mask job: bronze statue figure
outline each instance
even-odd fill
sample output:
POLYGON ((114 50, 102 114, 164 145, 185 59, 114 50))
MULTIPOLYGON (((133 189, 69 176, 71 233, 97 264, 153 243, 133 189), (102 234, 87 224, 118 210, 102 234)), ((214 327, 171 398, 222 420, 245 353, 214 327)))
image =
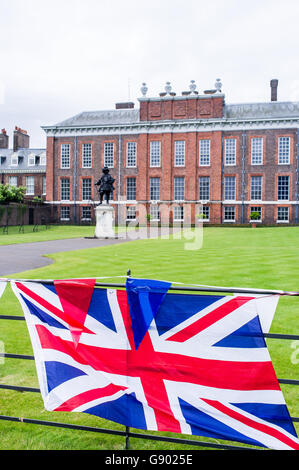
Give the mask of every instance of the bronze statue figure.
POLYGON ((109 204, 109 199, 111 198, 112 200, 112 194, 114 189, 113 184, 115 180, 109 173, 109 168, 105 166, 102 170, 103 174, 100 178, 95 185, 100 187, 99 188, 98 190, 100 198, 100 203, 98 204, 102 204, 103 200, 104 195, 105 197, 106 203, 109 204))

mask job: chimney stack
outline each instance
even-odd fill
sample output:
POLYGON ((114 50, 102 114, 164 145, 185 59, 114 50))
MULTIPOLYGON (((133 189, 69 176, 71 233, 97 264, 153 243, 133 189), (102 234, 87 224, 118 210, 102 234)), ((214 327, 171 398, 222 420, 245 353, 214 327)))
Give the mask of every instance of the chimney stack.
POLYGON ((3 149, 8 149, 9 145, 9 136, 7 134, 6 129, 2 129, 0 135, 0 148, 3 149))
POLYGON ((16 151, 20 148, 29 148, 29 142, 30 138, 26 130, 24 130, 16 126, 15 127, 13 138, 13 150, 16 151))
POLYGON ((277 79, 273 79, 270 81, 271 93, 271 101, 277 101, 277 95, 278 81, 277 79))

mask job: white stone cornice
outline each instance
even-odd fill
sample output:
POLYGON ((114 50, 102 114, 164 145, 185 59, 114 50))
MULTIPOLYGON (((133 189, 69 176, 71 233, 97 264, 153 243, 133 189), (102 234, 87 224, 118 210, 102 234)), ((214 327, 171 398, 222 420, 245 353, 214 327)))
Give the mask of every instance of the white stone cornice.
POLYGON ((66 127, 60 126, 42 126, 42 128, 49 137, 54 137, 104 135, 120 135, 166 133, 200 132, 225 131, 251 130, 283 129, 299 129, 299 115, 298 118, 282 118, 260 119, 245 119, 241 120, 222 118, 224 119, 172 121, 147 121, 123 125, 124 124, 109 126, 110 125, 96 126, 70 126, 66 127))

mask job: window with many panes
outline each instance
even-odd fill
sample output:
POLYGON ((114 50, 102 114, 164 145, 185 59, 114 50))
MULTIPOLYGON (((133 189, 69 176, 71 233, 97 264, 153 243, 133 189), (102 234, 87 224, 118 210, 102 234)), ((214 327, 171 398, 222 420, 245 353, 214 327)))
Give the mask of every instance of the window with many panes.
POLYGON ((289 164, 290 162, 290 137, 280 137, 278 140, 278 163, 281 164, 289 164))
POLYGON ((160 199, 160 178, 158 177, 154 177, 150 178, 150 200, 155 201, 161 200, 160 199))
POLYGON ((236 163, 236 139, 225 139, 225 165, 235 165, 236 163))
POLYGON ((126 209, 126 219, 129 220, 135 220, 136 218, 136 207, 134 206, 127 206, 126 209))
POLYGON ((277 207, 277 221, 284 222, 288 222, 289 220, 289 207, 277 207))
POLYGON ((83 178, 82 181, 82 200, 84 201, 91 200, 91 179, 89 178, 83 178))
POLYGON ((114 164, 114 143, 112 142, 105 142, 104 145, 104 166, 109 168, 113 168, 114 164))
POLYGON ((259 214, 259 218, 254 220, 261 220, 262 218, 262 209, 259 205, 258 207, 256 206, 252 206, 250 209, 250 216, 252 213, 256 213, 259 214))
POLYGON ((224 219, 225 221, 229 221, 234 222, 235 220, 235 207, 233 206, 225 206, 224 209, 224 219))
POLYGON ((182 206, 175 206, 173 209, 173 215, 174 221, 183 221, 184 219, 184 207, 182 206))
POLYGON ((92 144, 90 143, 86 143, 82 144, 82 167, 85 168, 91 168, 92 166, 92 144))
POLYGON ((206 201, 210 199, 210 177, 199 177, 199 200, 201 201, 206 200, 206 201))
POLYGON ((61 206, 60 209, 60 219, 63 220, 69 220, 70 218, 70 207, 68 206, 61 206))
POLYGON ((70 168, 70 144, 61 144, 61 168, 70 168))
POLYGON ((208 139, 204 139, 199 141, 199 165, 202 166, 209 166, 210 164, 210 140, 208 139))
POLYGON ((262 176, 252 176, 251 179, 251 200, 262 200, 262 176))
POLYGON ((27 176, 26 179, 26 195, 34 195, 34 176, 27 176))
POLYGON ((62 178, 61 181, 61 187, 60 185, 61 192, 60 197, 61 195, 61 200, 70 200, 70 182, 69 178, 62 178))
POLYGON ((234 176, 228 176, 224 178, 224 199, 227 200, 235 200, 236 198, 236 177, 234 176))
POLYGON ((150 215, 152 220, 155 221, 160 221, 160 210, 158 205, 151 205, 150 208, 150 215))
POLYGON ((136 167, 137 165, 137 143, 135 142, 127 142, 126 155, 126 166, 129 167, 136 167))
POLYGON ((160 167, 161 165, 161 142, 159 141, 151 141, 150 144, 150 167, 160 167))
POLYGON ((185 166, 185 141, 175 141, 174 146, 175 144, 174 151, 174 165, 177 167, 181 166, 185 166))
POLYGON ((82 206, 81 211, 81 216, 82 220, 91 220, 91 207, 89 206, 82 206))
POLYGON ((127 200, 136 200, 136 178, 132 177, 126 179, 126 196, 127 200))
POLYGON ((17 187, 18 185, 18 180, 17 176, 9 176, 9 185, 12 186, 17 187))
POLYGON ((199 220, 208 221, 209 221, 210 217, 210 207, 204 205, 200 207, 199 212, 199 220))
POLYGON ((174 180, 174 200, 184 200, 185 196, 185 184, 184 177, 175 177, 174 180))
POLYGON ((255 138, 251 138, 251 164, 254 165, 262 165, 263 163, 263 138, 259 137, 255 138))
POLYGON ((278 186, 277 190, 278 200, 288 200, 289 198, 289 176, 278 176, 278 186))

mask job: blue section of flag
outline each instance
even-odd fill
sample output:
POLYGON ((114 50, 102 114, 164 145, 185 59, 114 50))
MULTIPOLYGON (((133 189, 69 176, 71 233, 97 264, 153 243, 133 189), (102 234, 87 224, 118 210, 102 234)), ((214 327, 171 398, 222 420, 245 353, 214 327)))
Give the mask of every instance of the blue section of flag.
POLYGON ((234 331, 231 335, 227 336, 220 341, 213 345, 215 346, 224 347, 249 348, 262 348, 266 347, 265 340, 263 336, 258 316, 257 316, 238 329, 234 331))
POLYGON ((46 313, 42 310, 32 303, 21 294, 20 294, 27 307, 32 315, 34 315, 38 318, 44 323, 48 325, 56 328, 67 329, 66 327, 51 316, 46 313))
POLYGON ((186 421, 190 426, 192 430, 192 434, 209 437, 217 439, 225 439, 232 440, 245 443, 252 445, 261 446, 260 442, 256 441, 228 426, 220 421, 201 411, 180 398, 179 397, 179 401, 181 408, 182 412, 186 421))
POLYGON ((142 404, 136 399, 135 393, 133 393, 128 395, 126 394, 119 398, 115 400, 100 404, 85 410, 86 413, 91 414, 128 426, 140 429, 147 429, 143 408, 142 404))
POLYGON ((128 302, 130 313, 133 332, 135 347, 137 351, 152 321, 156 316, 161 305, 171 285, 171 283, 160 281, 127 278, 126 287, 128 302))
POLYGON ((167 294, 155 318, 155 321, 159 335, 164 333, 173 328, 217 301, 223 298, 223 296, 208 295, 178 294, 167 294))
POLYGON ((238 408, 242 410, 260 418, 261 419, 280 427, 284 429, 292 435, 296 437, 296 433, 290 417, 289 412, 286 406, 282 404, 252 403, 234 403, 233 405, 238 408))
POLYGON ((108 328, 115 332, 116 328, 111 311, 111 309, 107 297, 107 291, 102 289, 94 289, 94 290, 89 307, 88 314, 89 315, 101 323, 108 328))
POLYGON ((49 392, 58 386, 67 381, 79 376, 86 375, 83 371, 67 364, 56 361, 45 361, 45 367, 47 378, 48 392, 49 392))

